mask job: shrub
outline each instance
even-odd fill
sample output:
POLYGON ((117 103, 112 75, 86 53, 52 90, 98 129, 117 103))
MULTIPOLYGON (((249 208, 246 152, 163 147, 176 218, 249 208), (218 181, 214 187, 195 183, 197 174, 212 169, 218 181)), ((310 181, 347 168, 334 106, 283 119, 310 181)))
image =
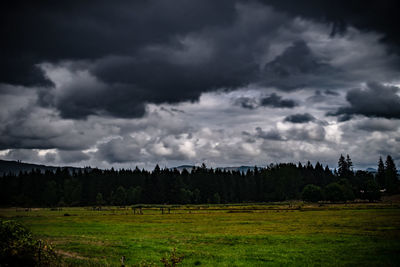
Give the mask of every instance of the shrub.
POLYGON ((325 190, 325 196, 326 200, 337 202, 338 201, 354 200, 354 194, 351 188, 348 186, 344 184, 335 183, 331 183, 326 186, 324 192, 325 190))
POLYGON ((318 202, 318 201, 323 199, 323 196, 322 191, 320 187, 312 184, 308 184, 310 185, 305 186, 302 192, 301 197, 302 195, 302 200, 310 202, 318 202))
POLYGON ((326 200, 333 201, 342 201, 344 200, 344 196, 342 188, 338 183, 331 183, 326 186, 324 192, 325 190, 325 196, 326 200))
POLYGON ((4 221, 0 220, 0 266, 54 266, 58 265, 58 258, 52 246, 41 240, 35 240, 32 236, 31 232, 17 222, 11 221, 4 221))
POLYGON ((163 264, 166 267, 174 267, 176 266, 183 261, 184 256, 182 255, 178 255, 176 251, 176 248, 174 248, 169 256, 167 255, 160 260, 163 264))
POLYGON ((368 180, 365 185, 364 194, 363 196, 364 198, 369 200, 370 201, 379 200, 381 196, 380 193, 378 184, 373 180, 368 180))

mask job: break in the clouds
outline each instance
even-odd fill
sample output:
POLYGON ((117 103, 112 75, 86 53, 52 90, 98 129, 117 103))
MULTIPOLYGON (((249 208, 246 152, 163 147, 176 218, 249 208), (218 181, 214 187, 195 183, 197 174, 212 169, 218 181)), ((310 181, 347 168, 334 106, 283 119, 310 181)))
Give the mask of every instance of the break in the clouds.
POLYGON ((2 158, 56 164, 133 167, 137 165, 150 168, 158 163, 170 166, 205 162, 213 166, 244 164, 265 165, 272 162, 319 160, 334 166, 339 153, 349 153, 359 166, 374 166, 380 155, 392 154, 396 161, 400 159, 399 109, 400 105, 400 34, 396 22, 397 1, 374 2, 356 1, 348 3, 305 1, 229 1, 179 0, 172 3, 164 1, 99 1, 95 3, 78 1, 10 1, 3 6, 0 31, 4 39, 1 43, 0 90, 0 154, 2 158))

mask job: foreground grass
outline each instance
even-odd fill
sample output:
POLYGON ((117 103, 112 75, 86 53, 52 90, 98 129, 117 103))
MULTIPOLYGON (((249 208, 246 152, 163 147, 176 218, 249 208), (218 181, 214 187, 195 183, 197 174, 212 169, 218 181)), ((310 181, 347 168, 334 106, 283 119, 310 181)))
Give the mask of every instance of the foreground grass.
POLYGON ((186 266, 200 265, 205 266, 217 266, 304 265, 344 266, 364 265, 371 266, 398 266, 400 262, 400 207, 395 205, 339 205, 313 206, 294 208, 283 205, 230 206, 193 206, 173 208, 170 214, 161 214, 159 208, 146 208, 143 215, 134 215, 130 209, 109 208, 102 211, 93 211, 83 208, 65 208, 60 211, 51 211, 47 209, 37 209, 27 212, 14 209, 0 209, 0 216, 14 219, 24 224, 38 237, 53 243, 68 265, 102 265, 119 266, 121 256, 126 256, 126 265, 134 265, 144 261, 160 264, 159 260, 174 248, 185 257, 182 264, 186 266), (63 216, 67 213, 72 216, 63 216))

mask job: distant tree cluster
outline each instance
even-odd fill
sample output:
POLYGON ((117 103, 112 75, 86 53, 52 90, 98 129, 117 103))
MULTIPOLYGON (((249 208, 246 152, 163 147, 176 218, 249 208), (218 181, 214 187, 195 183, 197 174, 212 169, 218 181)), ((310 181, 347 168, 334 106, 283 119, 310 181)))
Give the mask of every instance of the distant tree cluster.
POLYGON ((378 168, 376 176, 376 181, 378 185, 381 189, 385 189, 390 193, 396 193, 398 190, 398 179, 397 170, 394 162, 391 156, 389 155, 388 155, 384 165, 382 158, 380 157, 378 164, 378 168))
POLYGON ((388 156, 385 164, 379 159, 377 175, 364 171, 353 171, 353 165, 349 156, 345 157, 341 155, 338 164, 338 169, 332 172, 328 166, 324 167, 318 162, 314 166, 309 162, 305 165, 288 163, 271 165, 265 168, 255 168, 246 172, 235 171, 207 168, 204 164, 191 170, 161 169, 157 165, 153 171, 141 170, 137 168, 133 170, 103 170, 97 169, 72 171, 66 168, 58 168, 55 172, 35 170, 28 172, 23 172, 18 175, 8 174, 0 178, 0 203, 4 206, 41 206, 128 205, 144 203, 155 204, 185 204, 257 202, 280 201, 295 199, 300 199, 313 202, 322 200, 335 201, 353 200, 357 198, 375 200, 380 198, 380 190, 385 189, 389 194, 398 193, 399 183, 396 167, 392 158, 388 156))

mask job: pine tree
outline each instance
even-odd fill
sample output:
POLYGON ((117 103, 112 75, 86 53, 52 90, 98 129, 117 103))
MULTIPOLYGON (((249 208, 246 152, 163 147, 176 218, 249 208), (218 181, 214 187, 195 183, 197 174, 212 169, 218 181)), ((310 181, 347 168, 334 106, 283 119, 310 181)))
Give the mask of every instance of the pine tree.
POLYGON ((384 188, 385 186, 385 167, 383 162, 382 157, 380 157, 378 163, 378 168, 376 176, 376 181, 380 188, 384 188))
POLYGON ((98 194, 97 192, 96 199, 96 203, 98 206, 102 206, 104 204, 104 200, 102 195, 103 194, 99 192, 98 194))
POLYGON ((390 193, 394 193, 398 191, 398 185, 397 170, 394 162, 391 156, 389 155, 388 154, 385 164, 385 182, 387 190, 390 193))
POLYGON ((338 168, 337 172, 339 177, 344 178, 347 176, 348 172, 348 168, 347 163, 345 158, 341 153, 341 155, 338 162, 338 168))
POLYGON ((348 178, 349 176, 353 176, 354 172, 353 174, 353 164, 348 154, 347 155, 346 160, 347 174, 348 178))

